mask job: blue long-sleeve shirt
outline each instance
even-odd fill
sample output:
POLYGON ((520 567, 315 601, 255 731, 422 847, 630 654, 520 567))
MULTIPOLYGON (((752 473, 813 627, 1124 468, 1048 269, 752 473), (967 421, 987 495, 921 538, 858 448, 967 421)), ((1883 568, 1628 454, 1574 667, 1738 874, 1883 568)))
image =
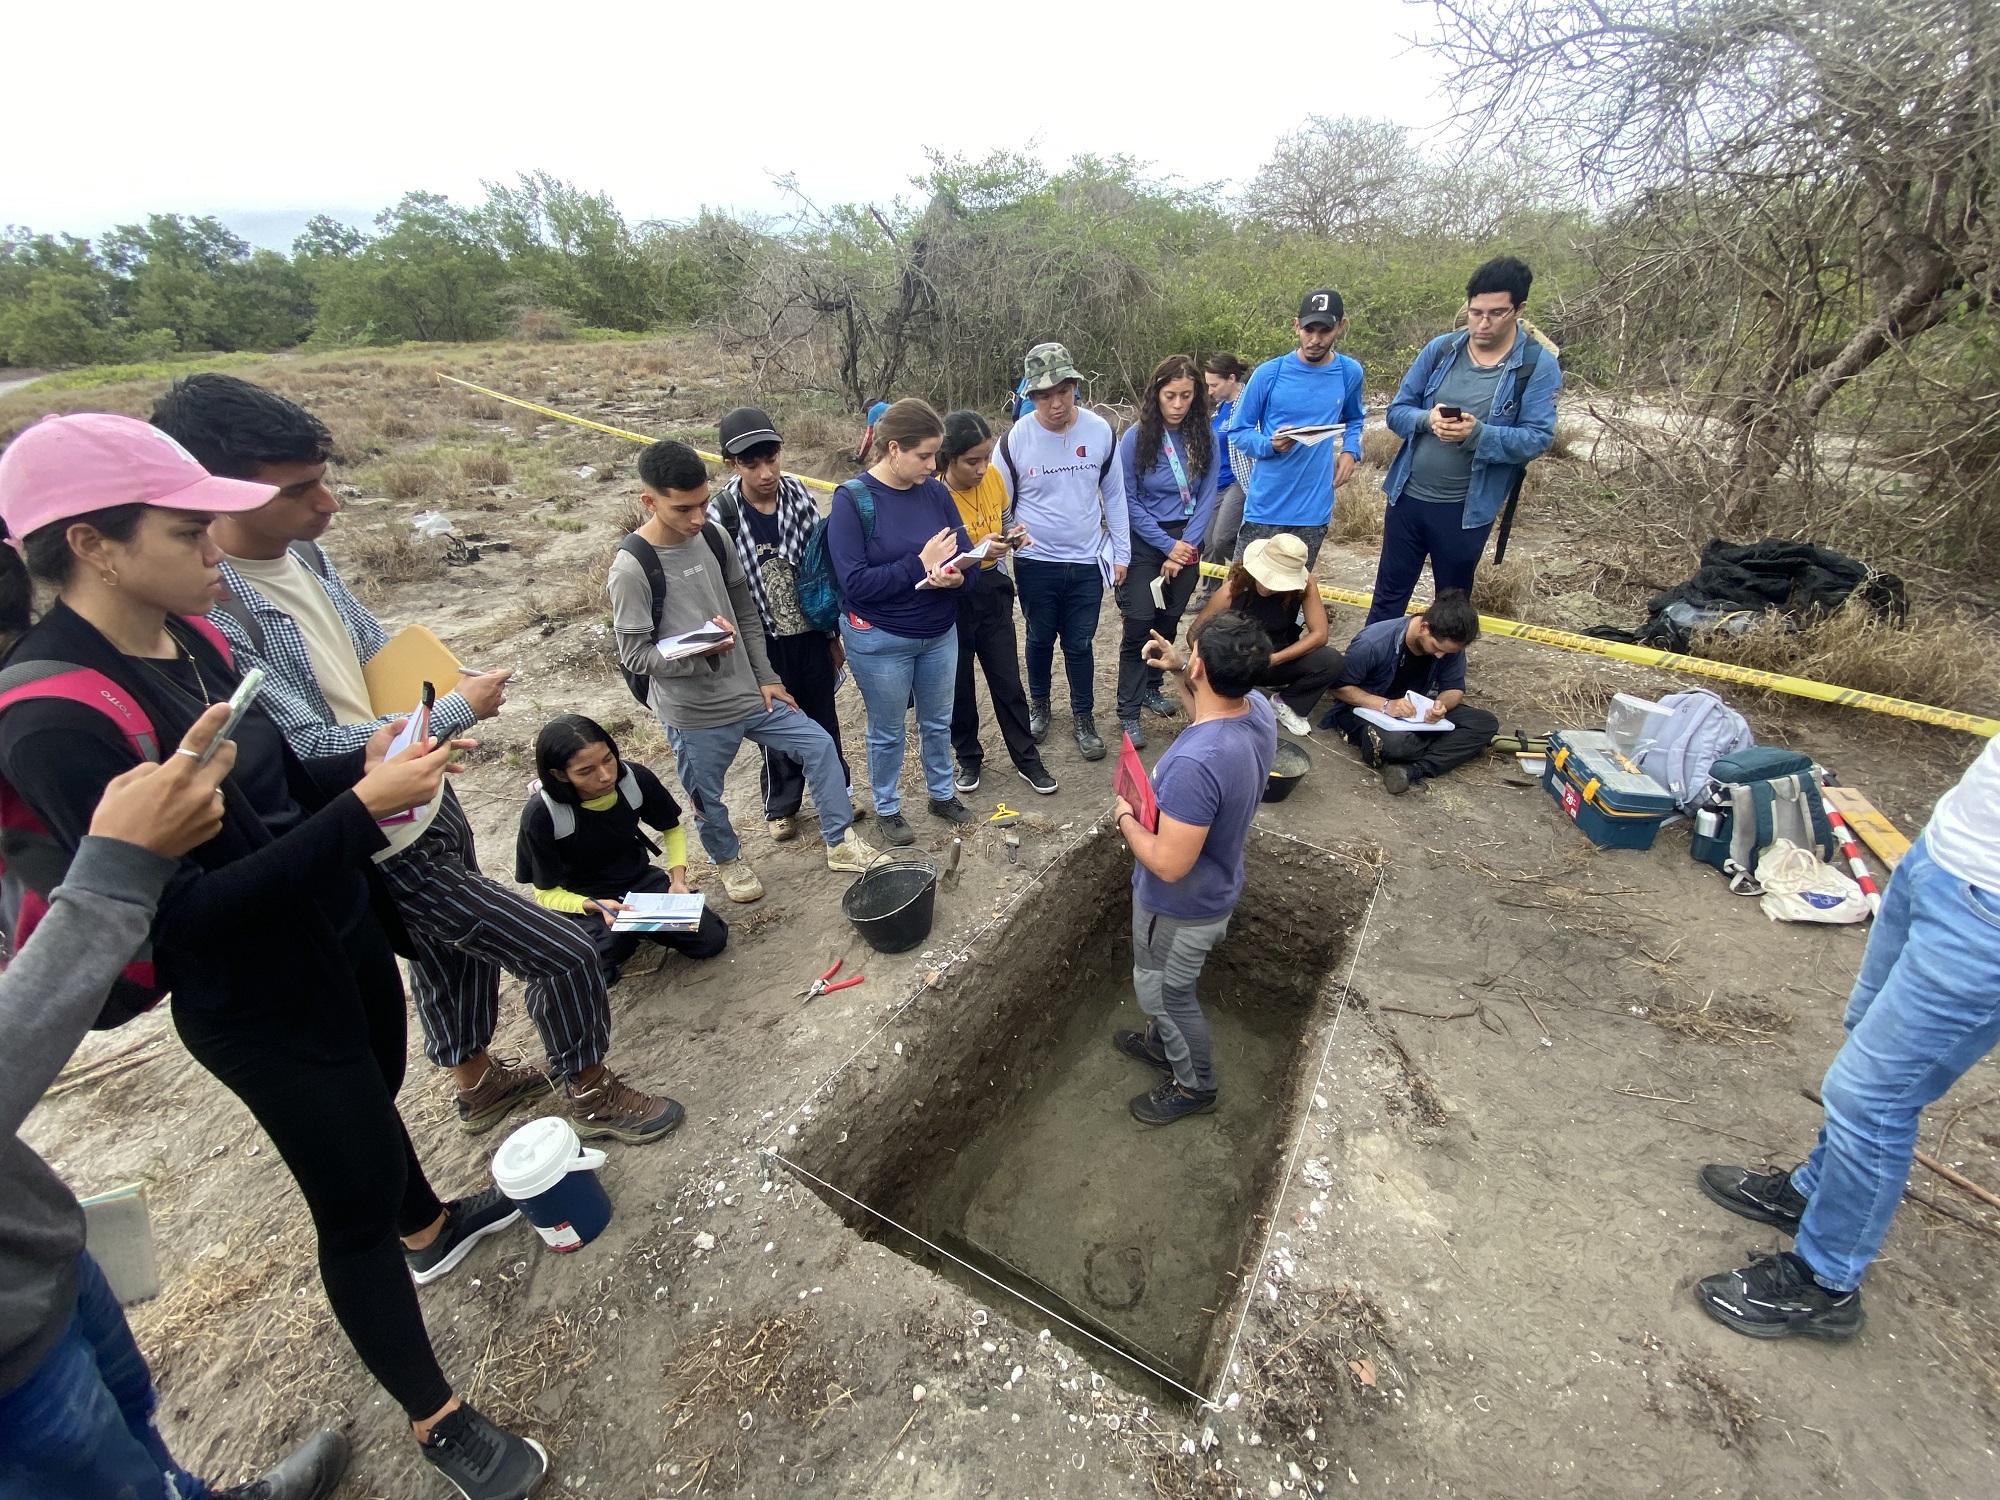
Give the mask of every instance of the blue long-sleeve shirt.
POLYGON ((1228 442, 1228 430, 1236 404, 1235 399, 1219 402, 1211 418, 1211 425, 1218 456, 1218 490, 1225 490, 1235 483, 1237 477, 1233 471, 1228 442))
MULTIPOLYGON (((1563 380, 1557 355, 1543 348, 1532 374, 1516 400, 1517 375, 1532 338, 1522 329, 1503 361, 1503 372, 1488 416, 1477 423, 1469 439, 1474 454, 1461 524, 1469 530, 1494 521, 1518 470, 1547 450, 1553 440, 1556 418, 1556 397, 1563 380)), ((1387 424, 1405 443, 1391 464, 1382 485, 1390 505, 1398 503, 1413 466, 1417 432, 1427 426, 1432 399, 1468 340, 1468 334, 1461 330, 1435 337, 1412 363, 1387 411, 1387 424)))
POLYGON ((1187 445, 1179 433, 1163 433, 1161 452, 1146 475, 1136 475, 1135 465, 1138 431, 1136 424, 1125 432, 1119 442, 1119 463, 1127 477, 1127 513, 1131 533, 1162 553, 1171 552, 1175 541, 1162 527, 1186 522, 1179 539, 1199 549, 1214 509, 1218 483, 1216 452, 1200 475, 1191 472, 1187 445), (1168 456, 1167 444, 1171 441, 1189 483, 1185 498, 1168 456))
POLYGON ((865 543, 856 501, 844 488, 836 492, 830 509, 827 537, 829 559, 841 589, 844 608, 891 634, 917 640, 944 634, 956 621, 957 590, 917 588, 927 574, 918 553, 941 528, 951 530, 959 554, 971 547, 950 490, 933 478, 904 491, 892 488, 870 474, 858 476, 874 498, 874 531, 865 543))
MULTIPOLYGON (((1349 642, 1335 686, 1356 686, 1367 692, 1384 696, 1392 685, 1403 657, 1409 621, 1399 616, 1366 626, 1349 642)), ((1465 652, 1460 651, 1430 660, 1424 685, 1418 690, 1432 698, 1452 688, 1464 692, 1466 682, 1465 652)))
POLYGON ((1238 401, 1228 434, 1230 442, 1256 462, 1246 488, 1244 523, 1289 526, 1327 525, 1332 509, 1336 446, 1329 440, 1310 446, 1296 444, 1280 455, 1271 440, 1280 428, 1345 423, 1340 447, 1358 459, 1363 418, 1362 365, 1346 355, 1334 354, 1323 366, 1308 365, 1294 351, 1262 363, 1253 373, 1238 401))

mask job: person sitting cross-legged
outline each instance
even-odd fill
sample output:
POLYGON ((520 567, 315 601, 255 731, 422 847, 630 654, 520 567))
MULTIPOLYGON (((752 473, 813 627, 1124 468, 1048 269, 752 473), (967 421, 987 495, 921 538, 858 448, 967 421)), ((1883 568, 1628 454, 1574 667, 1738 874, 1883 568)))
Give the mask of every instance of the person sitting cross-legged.
POLYGON ((1320 728, 1336 728, 1361 751, 1366 764, 1379 769, 1386 791, 1399 796, 1424 779, 1440 776, 1480 755, 1499 733, 1497 716, 1464 703, 1466 676, 1464 651, 1479 634, 1479 616, 1464 592, 1448 590, 1419 615, 1367 625, 1350 641, 1334 692, 1338 704, 1320 722, 1320 728), (1433 700, 1421 717, 1427 723, 1449 718, 1453 728, 1433 731, 1391 731, 1362 719, 1354 710, 1362 707, 1391 719, 1416 719, 1420 713, 1407 695, 1414 690, 1433 700))

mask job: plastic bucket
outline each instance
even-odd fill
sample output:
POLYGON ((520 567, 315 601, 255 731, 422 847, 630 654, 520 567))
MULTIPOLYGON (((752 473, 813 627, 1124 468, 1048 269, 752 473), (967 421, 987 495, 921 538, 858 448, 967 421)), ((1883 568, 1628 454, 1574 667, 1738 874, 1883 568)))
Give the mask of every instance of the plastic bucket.
POLYGON ((520 1209, 550 1248, 561 1253, 579 1249, 602 1233, 612 1215, 612 1205, 595 1171, 607 1160, 603 1151, 583 1148, 568 1121, 549 1116, 528 1123, 511 1134, 495 1153, 490 1170, 497 1185, 520 1209))
POLYGON ((926 855, 894 855, 885 853, 842 895, 842 911, 869 946, 882 953, 898 953, 915 947, 927 938, 932 928, 937 880, 936 864, 926 855))
POLYGON ((1278 803, 1287 798, 1311 768, 1312 761, 1307 751, 1290 741, 1281 740, 1278 744, 1272 767, 1261 801, 1267 803, 1278 803))

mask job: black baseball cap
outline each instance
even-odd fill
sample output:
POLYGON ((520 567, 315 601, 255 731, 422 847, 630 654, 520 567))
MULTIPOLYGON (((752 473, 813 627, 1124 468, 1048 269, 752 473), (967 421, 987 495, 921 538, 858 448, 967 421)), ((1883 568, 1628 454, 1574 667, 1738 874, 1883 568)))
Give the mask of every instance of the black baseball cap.
POLYGON ((1344 302, 1338 291, 1330 288, 1321 288, 1308 293, 1301 302, 1296 320, 1304 327, 1318 322, 1332 328, 1344 318, 1344 302))
POLYGON ((732 409, 722 417, 719 426, 719 438, 722 451, 726 456, 735 457, 758 445, 783 441, 767 413, 760 409, 746 406, 732 409))

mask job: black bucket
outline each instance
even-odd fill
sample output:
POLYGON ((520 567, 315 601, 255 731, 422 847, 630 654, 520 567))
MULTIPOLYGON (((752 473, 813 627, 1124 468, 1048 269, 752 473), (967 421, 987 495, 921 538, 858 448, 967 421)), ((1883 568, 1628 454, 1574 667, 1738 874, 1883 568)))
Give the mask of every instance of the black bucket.
POLYGON ((928 855, 885 853, 843 894, 842 911, 865 941, 878 952, 897 953, 916 947, 928 937, 932 927, 938 875, 935 863, 928 855))
POLYGON ((1266 803, 1278 803, 1287 798, 1311 768, 1311 757, 1303 748, 1289 741, 1280 740, 1261 800, 1266 803))

